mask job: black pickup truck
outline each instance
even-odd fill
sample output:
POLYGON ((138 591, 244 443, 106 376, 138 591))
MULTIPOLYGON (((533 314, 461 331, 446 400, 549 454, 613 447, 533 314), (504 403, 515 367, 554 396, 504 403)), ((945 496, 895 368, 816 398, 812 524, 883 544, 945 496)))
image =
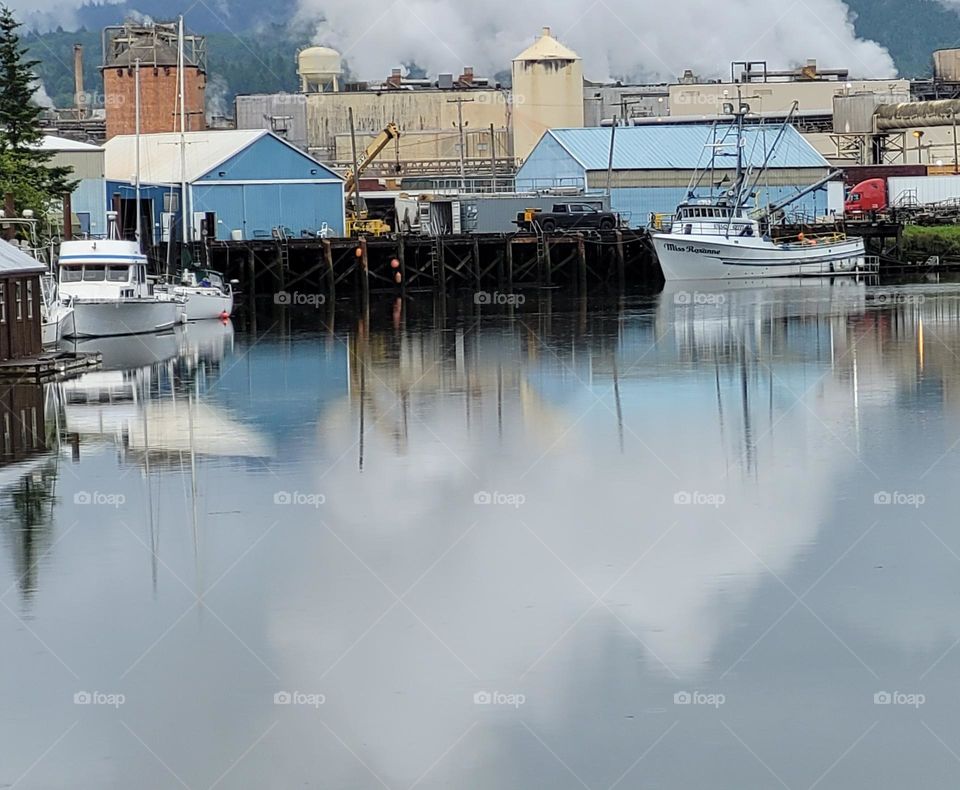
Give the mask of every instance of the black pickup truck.
POLYGON ((563 204, 554 204, 552 212, 546 212, 539 209, 530 209, 519 213, 516 222, 521 231, 530 231, 538 228, 547 233, 558 230, 569 231, 592 230, 612 230, 619 226, 619 217, 615 213, 603 211, 600 204, 584 203, 567 203, 563 204))

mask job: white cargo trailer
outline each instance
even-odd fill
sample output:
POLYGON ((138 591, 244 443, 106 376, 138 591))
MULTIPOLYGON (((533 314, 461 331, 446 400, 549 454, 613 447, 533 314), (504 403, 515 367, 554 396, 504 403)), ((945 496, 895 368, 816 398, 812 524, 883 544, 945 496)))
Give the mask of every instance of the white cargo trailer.
POLYGON ((960 201, 960 176, 946 175, 948 176, 892 177, 888 179, 888 196, 889 204, 894 207, 915 206, 923 206, 951 201, 960 201))

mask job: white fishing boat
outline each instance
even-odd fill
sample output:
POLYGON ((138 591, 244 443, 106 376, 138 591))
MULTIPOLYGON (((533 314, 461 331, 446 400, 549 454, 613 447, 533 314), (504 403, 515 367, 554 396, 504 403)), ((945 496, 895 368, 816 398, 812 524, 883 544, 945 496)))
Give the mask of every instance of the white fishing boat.
POLYGON ((73 328, 68 337, 97 337, 151 333, 168 329, 186 320, 185 300, 170 294, 155 293, 147 278, 147 258, 140 253, 137 242, 114 239, 90 239, 62 242, 58 264, 60 298, 68 299, 74 311, 73 328))
POLYGON ((179 285, 158 285, 155 291, 171 294, 186 300, 186 316, 189 321, 230 318, 234 305, 234 296, 233 287, 236 281, 226 282, 221 274, 213 270, 205 269, 183 271, 179 285))
POLYGON ((712 151, 710 167, 697 173, 688 190, 688 199, 678 207, 673 218, 651 230, 651 237, 666 281, 739 278, 816 276, 851 273, 866 270, 865 246, 862 238, 849 238, 839 231, 816 235, 802 233, 789 239, 774 239, 770 232, 771 219, 785 208, 830 181, 832 174, 783 201, 760 210, 748 206, 791 118, 787 120, 759 167, 744 164, 744 120, 749 111, 749 105, 740 103, 737 109, 728 104, 728 113, 735 116, 736 124, 721 131, 718 141, 718 127, 714 126, 714 141, 707 146, 712 151), (732 185, 703 199, 696 196, 697 189, 706 176, 711 176, 710 192, 715 192, 713 178, 729 166, 718 162, 722 156, 735 157, 736 167, 732 185))

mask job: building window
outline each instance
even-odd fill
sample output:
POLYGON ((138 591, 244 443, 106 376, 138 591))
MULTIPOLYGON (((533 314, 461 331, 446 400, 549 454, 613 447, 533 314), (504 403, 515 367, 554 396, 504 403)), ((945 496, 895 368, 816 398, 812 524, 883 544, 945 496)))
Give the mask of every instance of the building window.
POLYGON ((16 312, 15 317, 17 321, 22 321, 23 317, 22 302, 23 304, 23 290, 21 281, 17 280, 15 283, 15 298, 16 312))
POLYGON ((31 407, 31 423, 32 447, 36 448, 40 445, 39 438, 38 427, 37 412, 36 407, 31 407))
POLYGON ((11 421, 9 412, 4 412, 4 437, 3 450, 5 454, 11 454, 13 449, 12 446, 11 421))
POLYGON ((6 300, 5 296, 6 288, 6 284, 0 281, 0 324, 6 323, 6 300))
POLYGON ((27 314, 27 318, 32 321, 33 317, 33 281, 31 280, 26 282, 27 314))

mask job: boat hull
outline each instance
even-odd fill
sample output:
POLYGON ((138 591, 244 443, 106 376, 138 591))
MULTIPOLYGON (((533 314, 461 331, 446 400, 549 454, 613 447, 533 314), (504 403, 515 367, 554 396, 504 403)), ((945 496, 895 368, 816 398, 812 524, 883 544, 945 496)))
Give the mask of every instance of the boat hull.
POLYGON ((70 337, 103 337, 152 333, 168 329, 182 321, 184 307, 182 303, 175 301, 133 298, 118 300, 86 300, 76 299, 72 302, 74 310, 74 330, 66 335, 70 337))
POLYGON ((74 311, 73 307, 60 307, 53 311, 41 324, 42 345, 47 348, 54 347, 64 338, 72 336, 75 332, 74 311))
POLYGON ((188 288, 175 288, 173 292, 176 296, 186 299, 186 318, 190 321, 213 319, 218 319, 232 314, 234 304, 233 295, 216 294, 188 288))
POLYGON ((762 239, 749 238, 741 239, 703 235, 686 235, 653 233, 652 240, 666 281, 772 277, 790 277, 854 273, 863 270, 866 262, 865 247, 862 239, 851 239, 814 245, 789 244, 781 245, 762 239))

